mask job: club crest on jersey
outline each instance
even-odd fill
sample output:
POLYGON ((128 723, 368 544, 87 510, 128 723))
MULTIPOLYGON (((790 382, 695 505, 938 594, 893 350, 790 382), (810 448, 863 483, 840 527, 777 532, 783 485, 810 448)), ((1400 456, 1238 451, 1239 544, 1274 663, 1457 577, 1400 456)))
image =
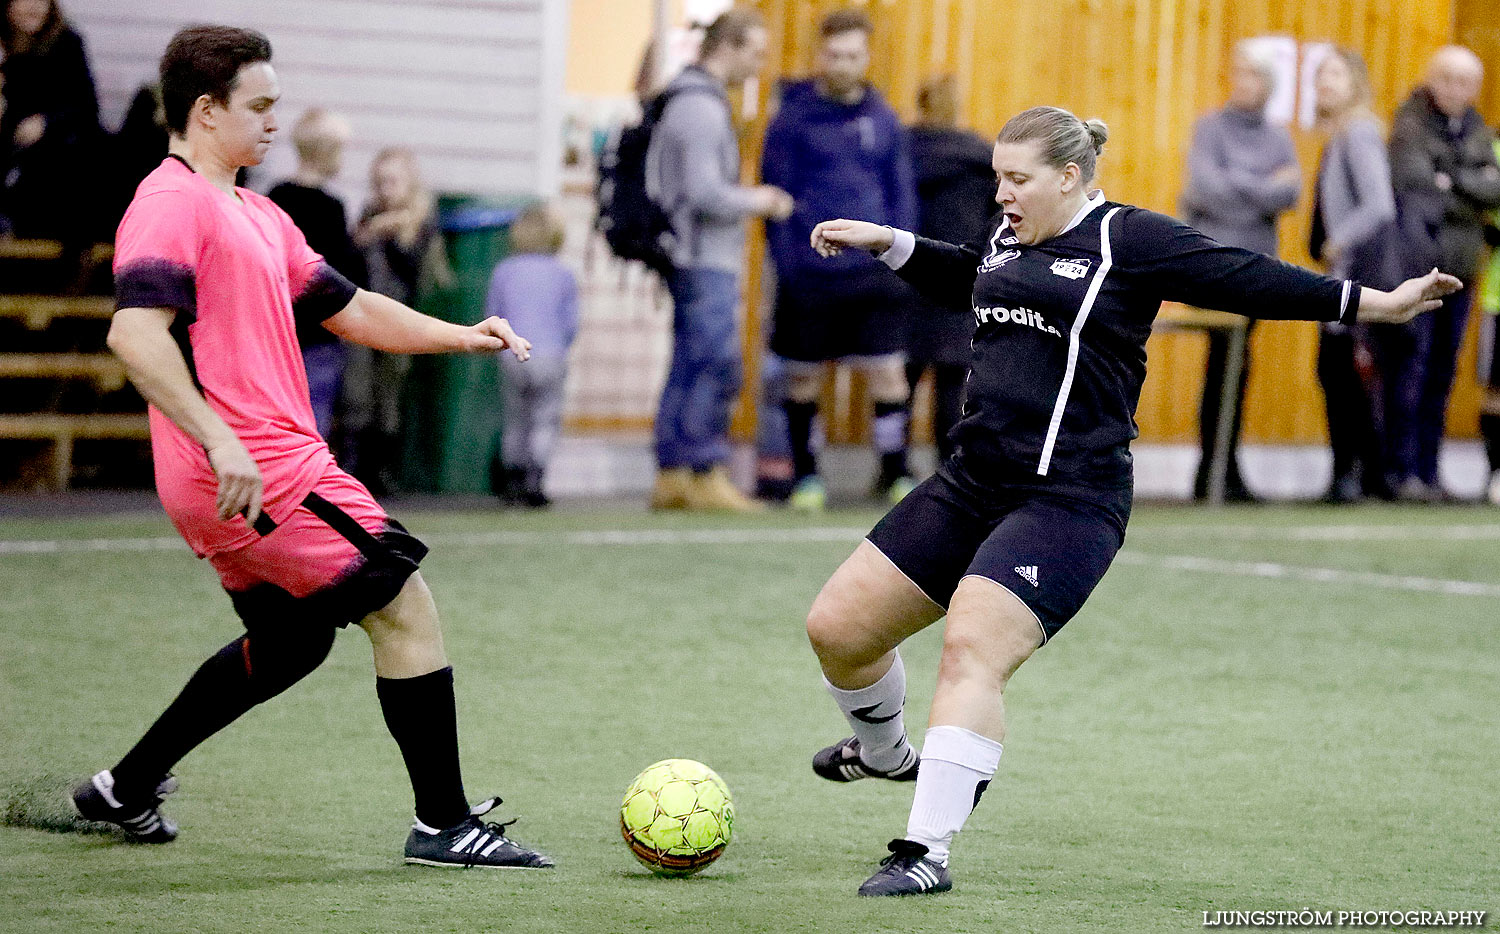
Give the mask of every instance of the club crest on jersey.
POLYGON ((978 326, 990 322, 1002 324, 1009 322, 1031 327, 1056 336, 1061 336, 1059 331, 1046 323, 1041 314, 1029 308, 1017 308, 1011 309, 1002 307, 976 306, 974 309, 978 326))
POLYGON ((1050 269, 1053 274, 1075 280, 1083 278, 1087 275, 1091 264, 1090 259, 1059 259, 1052 264, 1050 269))
POLYGON ((1017 258, 1021 255, 1021 251, 1017 249, 1010 249, 1002 252, 993 252, 984 258, 979 268, 981 272, 985 272, 994 270, 1017 258))

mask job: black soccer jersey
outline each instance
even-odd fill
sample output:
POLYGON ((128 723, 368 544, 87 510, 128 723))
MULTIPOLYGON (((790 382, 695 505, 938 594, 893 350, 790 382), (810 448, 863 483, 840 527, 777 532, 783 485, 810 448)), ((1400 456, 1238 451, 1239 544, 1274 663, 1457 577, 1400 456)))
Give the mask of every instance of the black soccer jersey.
POLYGON ((940 303, 973 309, 976 325, 964 416, 952 432, 958 460, 968 474, 982 483, 1025 479, 1117 489, 1131 485, 1129 443, 1139 432, 1133 419, 1146 371, 1146 342, 1161 302, 1168 300, 1260 318, 1353 321, 1360 291, 1354 283, 1325 277, 1252 251, 1225 246, 1166 215, 1107 201, 1098 192, 1060 235, 1035 245, 1019 245, 1002 213, 986 242, 962 247, 917 237, 911 257, 897 269, 900 276, 940 303))

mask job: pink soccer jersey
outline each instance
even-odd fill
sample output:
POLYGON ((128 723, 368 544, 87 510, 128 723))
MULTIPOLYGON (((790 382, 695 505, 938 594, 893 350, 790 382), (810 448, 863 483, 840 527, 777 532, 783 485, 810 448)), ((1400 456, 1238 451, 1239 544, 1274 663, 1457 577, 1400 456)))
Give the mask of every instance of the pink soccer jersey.
MULTIPOLYGON (((117 232, 115 262, 117 307, 173 308, 177 313, 172 330, 206 399, 245 445, 264 476, 264 511, 279 524, 287 518, 335 461, 317 431, 296 332, 296 315, 323 319, 347 306, 355 287, 324 263, 289 217, 267 197, 237 188, 238 199, 220 190, 175 157, 169 157, 142 182, 117 232)), ((202 446, 152 406, 150 421, 157 488, 165 509, 185 540, 202 557, 246 546, 258 537, 240 516, 221 522, 215 508, 217 482, 202 446)))

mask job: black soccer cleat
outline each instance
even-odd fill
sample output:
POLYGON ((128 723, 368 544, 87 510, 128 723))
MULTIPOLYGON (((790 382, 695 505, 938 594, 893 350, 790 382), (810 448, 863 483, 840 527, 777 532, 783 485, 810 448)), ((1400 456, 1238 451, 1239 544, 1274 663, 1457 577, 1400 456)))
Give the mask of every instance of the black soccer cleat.
POLYGON ((952 880, 947 867, 928 857, 928 846, 905 839, 894 839, 887 846, 892 853, 881 861, 881 868, 857 889, 860 896, 901 896, 942 893, 952 889, 952 880))
POLYGON ((174 793, 178 787, 176 779, 169 775, 158 784, 151 799, 143 803, 122 804, 114 795, 114 778, 109 770, 104 770, 74 787, 71 797, 75 810, 84 820, 115 824, 121 827, 128 840, 141 843, 168 843, 178 836, 178 825, 158 810, 164 796, 174 793))
POLYGON ((407 864, 442 867, 523 868, 550 868, 555 865, 550 858, 507 837, 504 832, 515 820, 499 823, 481 821, 480 817, 501 803, 501 798, 488 799, 471 809, 471 815, 457 826, 435 832, 417 823, 406 840, 404 860, 407 864))
POLYGON ((860 741, 855 737, 851 737, 821 750, 813 758, 813 769, 817 775, 828 780, 838 782, 850 782, 867 778, 879 778, 900 782, 916 781, 920 764, 920 757, 914 748, 909 751, 908 760, 894 770, 882 771, 864 763, 860 757, 860 741))

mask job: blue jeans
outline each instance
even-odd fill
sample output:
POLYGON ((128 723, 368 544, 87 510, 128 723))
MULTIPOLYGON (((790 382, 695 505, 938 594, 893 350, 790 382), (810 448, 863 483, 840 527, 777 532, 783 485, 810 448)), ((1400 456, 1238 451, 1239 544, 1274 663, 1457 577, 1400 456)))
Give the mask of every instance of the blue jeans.
POLYGON ((346 357, 344 346, 339 342, 333 342, 315 345, 303 349, 303 358, 309 387, 310 397, 318 431, 325 440, 329 438, 333 423, 335 404, 339 397, 346 357))
MULTIPOLYGON (((1445 432, 1448 403, 1455 376, 1457 357, 1467 326, 1474 288, 1470 285, 1444 299, 1442 308, 1420 316, 1413 321, 1426 333, 1426 356, 1416 417, 1416 468, 1418 477, 1429 486, 1438 485, 1438 462, 1441 444, 1445 432)), ((1471 284, 1475 278, 1471 276, 1466 279, 1471 284)))
POLYGON ((1438 483, 1438 456, 1445 431, 1448 401, 1455 374, 1457 355, 1466 329, 1473 292, 1467 287, 1445 298, 1440 310, 1420 315, 1404 326, 1376 326, 1382 374, 1386 383, 1386 412, 1392 461, 1388 464, 1393 487, 1412 476, 1431 486, 1438 483))
POLYGON ((656 456, 661 469, 688 468, 703 470, 726 461, 729 457, 728 432, 730 408, 741 386, 742 367, 736 318, 740 286, 735 273, 705 268, 676 269, 669 277, 668 286, 674 302, 674 338, 672 359, 661 397, 655 425, 656 456))

